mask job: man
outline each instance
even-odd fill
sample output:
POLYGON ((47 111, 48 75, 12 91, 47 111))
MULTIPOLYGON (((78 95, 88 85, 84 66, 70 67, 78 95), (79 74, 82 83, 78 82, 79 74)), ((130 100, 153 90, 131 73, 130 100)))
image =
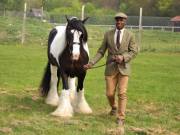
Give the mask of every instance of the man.
POLYGON ((116 28, 106 32, 104 36, 104 38, 102 44, 98 50, 97 53, 94 58, 90 60, 89 64, 84 65, 84 69, 89 69, 101 59, 104 55, 106 51, 107 50, 108 50, 108 54, 107 58, 105 71, 106 89, 106 93, 111 109, 110 114, 115 116, 117 112, 117 123, 120 127, 124 125, 125 116, 125 112, 127 100, 126 90, 127 92, 128 81, 130 74, 130 61, 137 55, 138 51, 138 47, 135 41, 134 35, 131 32, 124 28, 127 20, 127 15, 121 12, 115 15, 115 20, 116 28), (115 92, 117 88, 118 94, 118 105, 116 105, 115 100, 115 92))

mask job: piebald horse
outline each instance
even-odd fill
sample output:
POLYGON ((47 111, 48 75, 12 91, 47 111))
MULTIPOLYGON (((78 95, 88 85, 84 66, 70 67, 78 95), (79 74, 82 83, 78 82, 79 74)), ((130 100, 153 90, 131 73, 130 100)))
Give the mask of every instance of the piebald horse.
POLYGON ((87 102, 84 96, 84 90, 83 83, 87 72, 83 69, 83 65, 87 64, 89 60, 89 52, 87 43, 88 37, 87 31, 84 24, 88 18, 81 20, 75 17, 68 18, 66 15, 67 25, 65 26, 57 26, 51 30, 49 35, 48 42, 48 62, 40 87, 40 91, 42 96, 46 97, 45 102, 50 105, 58 107, 54 112, 50 113, 55 116, 66 117, 72 117, 74 112, 84 113, 88 114, 93 112, 92 111, 87 102), (58 86, 60 77, 62 80, 62 89, 59 97, 58 92, 58 86), (75 82, 76 84, 76 77, 78 81, 76 88, 75 82))

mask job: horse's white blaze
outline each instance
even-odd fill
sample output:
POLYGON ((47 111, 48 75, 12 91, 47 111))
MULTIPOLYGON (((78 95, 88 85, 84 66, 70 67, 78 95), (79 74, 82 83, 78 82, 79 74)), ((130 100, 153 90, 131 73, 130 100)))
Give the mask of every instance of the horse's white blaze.
POLYGON ((73 49, 72 54, 73 52, 73 58, 74 60, 78 60, 79 59, 80 51, 80 46, 81 45, 75 43, 79 43, 80 43, 80 40, 79 40, 82 33, 82 32, 75 30, 71 30, 71 31, 73 34, 73 43, 74 43, 76 44, 73 44, 73 49))
POLYGON ((84 90, 80 90, 80 91, 76 93, 75 100, 75 104, 74 109, 76 112, 88 114, 92 113, 92 111, 87 102, 84 96, 84 90))
POLYGON ((58 57, 59 59, 59 57, 62 53, 66 46, 66 38, 65 40, 66 33, 65 35, 66 30, 66 26, 59 26, 55 27, 57 31, 56 37, 55 35, 53 42, 52 40, 52 42, 50 48, 50 52, 56 59, 59 64, 59 62, 58 57))
POLYGON ((73 47, 73 51, 72 52, 73 56, 73 60, 78 60, 79 59, 80 51, 80 45, 76 44, 74 44, 73 47))
POLYGON ((52 111, 51 115, 63 117, 72 117, 73 115, 73 109, 70 102, 70 97, 69 90, 62 90, 61 95, 59 99, 59 101, 57 109, 53 112, 52 111))
POLYGON ((80 42, 80 40, 79 39, 82 33, 82 32, 76 30, 72 30, 73 32, 73 37, 74 35, 73 42, 81 43, 80 42))
POLYGON ((58 105, 59 97, 57 91, 57 84, 58 80, 57 73, 57 67, 52 65, 50 66, 51 70, 51 78, 50 85, 50 89, 48 93, 47 97, 45 101, 46 103, 53 106, 57 106, 58 105))

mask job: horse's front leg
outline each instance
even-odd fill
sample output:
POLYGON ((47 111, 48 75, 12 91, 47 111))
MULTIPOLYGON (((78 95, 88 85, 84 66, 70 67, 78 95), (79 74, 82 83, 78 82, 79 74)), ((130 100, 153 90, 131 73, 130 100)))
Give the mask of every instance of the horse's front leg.
POLYGON ((85 71, 84 73, 79 75, 78 77, 78 81, 77 92, 75 98, 75 103, 74 110, 79 113, 83 113, 88 114, 92 113, 92 111, 87 102, 84 95, 84 89, 83 85, 86 74, 85 71))
POLYGON ((76 83, 75 85, 76 81, 76 80, 75 76, 74 78, 68 77, 68 84, 70 92, 70 95, 71 103, 74 104, 75 95, 76 91, 76 83))
POLYGON ((53 106, 57 106, 58 105, 59 97, 57 91, 58 76, 57 75, 57 66, 53 66, 51 63, 50 68, 51 74, 50 85, 50 89, 48 93, 47 97, 45 101, 46 103, 53 106))
POLYGON ((51 114, 55 116, 66 117, 72 117, 73 113, 73 110, 70 99, 70 93, 68 83, 68 78, 67 74, 64 73, 66 72, 60 71, 61 77, 62 77, 63 89, 61 92, 61 94, 59 100, 58 106, 56 110, 51 114))

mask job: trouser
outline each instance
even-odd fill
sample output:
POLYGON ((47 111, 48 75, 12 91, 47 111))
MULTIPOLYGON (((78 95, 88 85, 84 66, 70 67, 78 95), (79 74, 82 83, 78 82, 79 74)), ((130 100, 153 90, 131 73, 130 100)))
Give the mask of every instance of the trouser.
POLYGON ((115 96, 116 90, 117 88, 118 96, 118 111, 117 115, 118 115, 117 117, 123 120, 125 119, 125 113, 127 101, 127 97, 126 93, 128 85, 128 78, 130 78, 126 75, 122 75, 121 73, 116 73, 116 74, 109 76, 105 76, 106 84, 106 95, 108 99, 109 103, 112 108, 116 108, 115 96))

